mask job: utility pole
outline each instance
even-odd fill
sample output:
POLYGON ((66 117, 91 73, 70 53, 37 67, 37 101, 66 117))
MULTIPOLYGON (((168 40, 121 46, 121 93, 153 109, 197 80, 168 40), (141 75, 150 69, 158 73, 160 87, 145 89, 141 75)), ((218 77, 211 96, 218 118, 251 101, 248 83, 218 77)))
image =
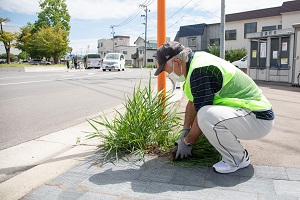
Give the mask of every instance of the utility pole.
POLYGON ((145 15, 140 15, 143 17, 145 17, 145 23, 143 23, 145 26, 145 43, 144 58, 144 67, 146 67, 147 63, 147 17, 148 9, 146 5, 141 5, 139 6, 145 8, 145 15))
POLYGON ((225 0, 221 0, 221 23, 220 40, 220 58, 226 59, 225 58, 225 0))
POLYGON ((112 39, 113 47, 113 51, 112 51, 114 54, 114 33, 115 35, 114 28, 116 26, 112 25, 111 26, 110 28, 112 29, 112 35, 113 35, 112 39))

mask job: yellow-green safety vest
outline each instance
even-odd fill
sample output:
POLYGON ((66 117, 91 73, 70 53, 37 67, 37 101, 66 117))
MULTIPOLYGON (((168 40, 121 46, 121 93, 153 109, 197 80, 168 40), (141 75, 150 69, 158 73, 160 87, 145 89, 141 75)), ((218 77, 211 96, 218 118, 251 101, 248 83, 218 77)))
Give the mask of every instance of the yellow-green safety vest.
POLYGON ((194 69, 203 67, 212 66, 218 67, 222 74, 223 78, 222 88, 214 95, 213 105, 221 105, 240 108, 244 108, 248 109, 252 111, 260 111, 269 110, 272 106, 262 93, 262 92, 251 78, 243 72, 230 63, 220 58, 208 53, 204 52, 196 52, 190 64, 189 70, 183 88, 185 94, 190 101, 194 100, 191 90, 190 83, 190 78, 192 73, 194 69))

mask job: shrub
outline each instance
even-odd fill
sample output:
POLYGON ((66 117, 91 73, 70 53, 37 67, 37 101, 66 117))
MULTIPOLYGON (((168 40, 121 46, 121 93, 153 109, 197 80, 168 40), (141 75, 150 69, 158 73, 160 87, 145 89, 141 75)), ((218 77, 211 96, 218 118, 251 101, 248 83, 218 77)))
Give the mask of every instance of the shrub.
POLYGON ((214 55, 220 57, 220 50, 219 46, 215 45, 214 43, 213 45, 209 45, 208 47, 209 53, 214 55))
MULTIPOLYGON (((179 104, 169 102, 172 95, 171 93, 167 93, 165 98, 161 98, 161 92, 155 92, 151 87, 151 77, 148 86, 143 89, 141 87, 141 82, 134 90, 132 96, 127 96, 124 103, 125 111, 123 114, 116 110, 116 115, 111 121, 104 115, 97 120, 92 118, 89 122, 95 131, 90 133, 87 137, 89 139, 98 137, 101 142, 96 148, 104 150, 104 162, 109 155, 109 159, 115 158, 118 159, 122 155, 138 155, 143 161, 145 154, 149 153, 171 155, 170 160, 173 160, 176 150, 174 143, 179 138, 183 113, 179 112, 179 104), (105 130, 97 128, 98 125, 103 126, 105 130)), ((220 160, 220 155, 212 145, 208 141, 204 135, 202 135, 193 146, 192 153, 192 157, 174 162, 173 163, 180 166, 202 166, 200 165, 210 166, 220 160)))
POLYGON ((226 51, 225 58, 227 61, 232 62, 239 60, 248 54, 247 53, 247 52, 245 48, 240 48, 242 49, 228 50, 226 51))
POLYGON ((149 81, 149 85, 143 89, 141 87, 141 83, 135 88, 131 97, 127 96, 126 103, 123 103, 126 109, 124 114, 122 114, 116 110, 116 116, 110 122, 104 114, 99 120, 91 120, 89 121, 95 131, 89 134, 87 138, 93 138, 97 137, 103 142, 97 147, 105 149, 105 158, 109 155, 118 159, 119 155, 126 154, 130 154, 139 155, 143 160, 146 153, 161 153, 168 152, 179 135, 179 129, 181 126, 178 110, 178 105, 168 102, 172 94, 167 93, 166 98, 160 98, 161 92, 155 92, 151 87, 151 81, 149 81), (105 127, 106 130, 99 130, 96 126, 97 124, 105 127))

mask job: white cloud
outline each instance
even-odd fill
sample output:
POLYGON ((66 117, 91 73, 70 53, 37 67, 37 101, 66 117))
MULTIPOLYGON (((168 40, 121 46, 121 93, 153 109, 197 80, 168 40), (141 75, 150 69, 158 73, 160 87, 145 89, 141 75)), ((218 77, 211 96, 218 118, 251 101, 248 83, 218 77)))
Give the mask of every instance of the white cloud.
POLYGON ((0 0, 0 8, 7 11, 14 13, 17 13, 30 15, 34 15, 38 12, 40 11, 39 4, 37 0, 0 0))

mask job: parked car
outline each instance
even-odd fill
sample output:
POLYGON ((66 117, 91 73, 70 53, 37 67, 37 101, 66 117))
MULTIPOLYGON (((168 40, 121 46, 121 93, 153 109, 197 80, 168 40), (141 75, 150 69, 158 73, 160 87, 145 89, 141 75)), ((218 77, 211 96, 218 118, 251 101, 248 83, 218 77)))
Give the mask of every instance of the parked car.
POLYGON ((113 69, 115 69, 119 71, 121 70, 124 71, 125 69, 125 58, 124 54, 120 53, 107 53, 103 61, 102 66, 102 70, 105 71, 108 69, 110 72, 113 69))
POLYGON ((232 64, 241 69, 244 68, 244 69, 247 68, 247 56, 243 57, 242 59, 232 62, 232 64))
POLYGON ((29 64, 34 65, 50 65, 51 63, 52 62, 41 60, 43 59, 31 59, 29 62, 29 64))
POLYGON ((51 62, 47 61, 41 61, 40 64, 43 65, 51 65, 51 62))

